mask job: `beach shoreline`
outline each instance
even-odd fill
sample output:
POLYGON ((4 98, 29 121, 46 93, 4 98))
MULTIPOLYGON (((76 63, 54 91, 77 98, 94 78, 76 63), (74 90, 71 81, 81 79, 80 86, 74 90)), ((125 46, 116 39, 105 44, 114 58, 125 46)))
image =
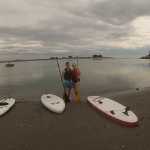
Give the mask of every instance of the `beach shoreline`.
POLYGON ((107 118, 91 107, 85 100, 81 103, 72 102, 66 105, 65 111, 60 115, 51 112, 44 107, 40 102, 40 98, 36 101, 28 101, 16 99, 17 100, 16 104, 9 112, 2 116, 0 118, 1 119, 0 124, 1 129, 0 132, 0 139, 1 143, 0 148, 1 150, 12 149, 19 150, 34 149, 39 150, 43 149, 44 150, 50 149, 65 150, 69 149, 74 150, 88 150, 92 149, 97 150, 112 150, 117 149, 121 150, 126 149, 138 150, 141 149, 148 150, 150 146, 149 142, 150 134, 149 136, 150 116, 150 103, 149 99, 150 95, 149 88, 146 90, 141 90, 135 91, 131 93, 111 95, 108 97, 118 102, 126 106, 130 106, 131 110, 136 114, 139 120, 139 126, 135 127, 129 127, 121 125, 107 118))
MULTIPOLYGON (((34 61, 45 61, 52 60, 56 60, 56 58, 51 58, 47 59, 36 59, 22 60, 14 60, 0 61, 0 63, 16 62, 21 62, 34 61)), ((92 59, 96 60, 105 59, 113 59, 113 57, 99 57, 95 58, 91 57, 78 57, 79 60, 80 59, 92 59)), ((58 60, 66 60, 71 59, 69 60, 74 59, 72 60, 77 59, 76 57, 75 57, 71 58, 58 58, 58 60)))

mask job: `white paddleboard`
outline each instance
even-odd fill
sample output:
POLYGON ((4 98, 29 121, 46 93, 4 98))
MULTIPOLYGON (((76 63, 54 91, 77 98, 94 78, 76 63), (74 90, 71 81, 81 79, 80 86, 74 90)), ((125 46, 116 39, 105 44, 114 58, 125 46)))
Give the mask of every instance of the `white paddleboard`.
POLYGON ((1 116, 6 113, 6 112, 10 110, 10 109, 15 103, 15 99, 13 98, 8 99, 10 98, 8 98, 6 99, 0 100, 0 104, 1 102, 0 107, 0 116, 1 116), (7 104, 8 105, 3 105, 3 104, 7 104), (1 106, 1 104, 2 104, 2 105, 1 106))
POLYGON ((121 124, 129 126, 134 126, 138 124, 138 119, 136 115, 129 109, 122 105, 110 99, 104 97, 96 96, 89 96, 87 99, 87 100, 91 106, 92 106, 101 113, 111 119, 121 124))
POLYGON ((48 109, 53 112, 60 114, 64 111, 65 107, 65 103, 64 103, 63 99, 62 99, 59 97, 55 95, 49 94, 44 94, 43 96, 42 94, 41 100, 42 104, 48 109))

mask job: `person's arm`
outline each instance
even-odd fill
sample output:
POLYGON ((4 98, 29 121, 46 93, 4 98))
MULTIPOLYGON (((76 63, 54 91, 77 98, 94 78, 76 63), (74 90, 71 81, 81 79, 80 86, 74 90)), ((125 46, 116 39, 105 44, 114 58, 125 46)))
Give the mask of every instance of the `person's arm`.
POLYGON ((64 71, 63 69, 62 74, 61 80, 63 83, 64 79, 65 69, 64 71))
POLYGON ((61 78, 61 79, 63 83, 64 77, 64 76, 63 74, 61 78))
POLYGON ((81 72, 78 68, 78 78, 81 78, 81 72))

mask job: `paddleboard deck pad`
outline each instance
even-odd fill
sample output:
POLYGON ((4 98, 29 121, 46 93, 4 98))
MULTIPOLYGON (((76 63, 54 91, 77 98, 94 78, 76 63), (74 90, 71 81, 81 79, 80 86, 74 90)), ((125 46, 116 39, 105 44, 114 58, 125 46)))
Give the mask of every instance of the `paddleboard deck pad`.
POLYGON ((65 105, 64 100, 57 96, 52 94, 45 94, 41 96, 41 103, 48 109, 53 112, 60 114, 64 111, 65 107, 65 105))
POLYGON ((129 107, 126 107, 110 99, 104 97, 98 96, 89 96, 87 99, 88 103, 101 113, 107 117, 121 124, 128 126, 136 126, 138 123, 138 119, 136 115, 131 111, 129 107))
POLYGON ((10 110, 10 109, 15 103, 15 99, 13 98, 8 98, 6 99, 0 100, 0 116, 1 116, 6 113, 6 112, 10 110))

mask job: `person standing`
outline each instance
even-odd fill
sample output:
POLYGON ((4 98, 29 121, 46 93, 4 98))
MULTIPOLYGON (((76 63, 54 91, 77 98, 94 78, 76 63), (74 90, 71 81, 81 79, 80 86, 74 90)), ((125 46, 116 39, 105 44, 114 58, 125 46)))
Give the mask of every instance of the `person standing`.
POLYGON ((72 79, 72 70, 70 68, 70 63, 68 62, 65 63, 66 68, 62 71, 62 80, 64 88, 63 97, 64 100, 65 98, 65 92, 68 93, 68 97, 70 98, 71 90, 73 88, 72 79))
POLYGON ((77 97, 78 91, 79 93, 79 88, 81 75, 81 71, 77 68, 75 63, 73 63, 72 66, 73 67, 72 74, 73 85, 75 94, 77 97))

